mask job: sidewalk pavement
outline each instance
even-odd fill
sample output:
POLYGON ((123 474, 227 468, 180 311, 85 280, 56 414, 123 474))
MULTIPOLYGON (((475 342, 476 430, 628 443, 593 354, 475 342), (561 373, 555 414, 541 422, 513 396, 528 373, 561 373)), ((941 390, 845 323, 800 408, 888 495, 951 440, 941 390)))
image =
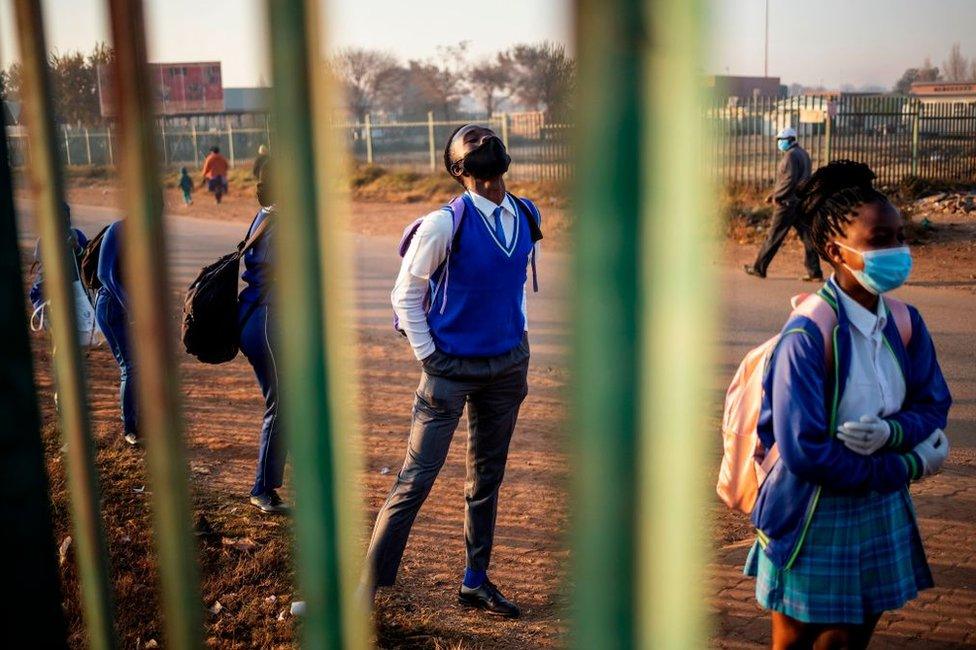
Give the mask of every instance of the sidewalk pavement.
MULTIPOLYGON (((936 584, 935 588, 923 592, 902 610, 887 613, 882 617, 872 642, 871 648, 924 648, 930 650, 976 648, 976 465, 973 449, 960 449, 952 452, 943 472, 912 486, 911 493, 916 506, 923 542, 936 584)), ((712 575, 708 589, 713 617, 713 647, 734 649, 769 647, 769 616, 755 602, 755 580, 742 575, 742 568, 752 540, 744 540, 719 550, 710 567, 712 575)))

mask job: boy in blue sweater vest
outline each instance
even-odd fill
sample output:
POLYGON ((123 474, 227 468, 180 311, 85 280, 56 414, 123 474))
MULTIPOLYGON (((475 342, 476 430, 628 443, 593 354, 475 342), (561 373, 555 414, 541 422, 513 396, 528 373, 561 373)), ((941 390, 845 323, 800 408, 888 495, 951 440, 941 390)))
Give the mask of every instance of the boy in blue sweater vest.
POLYGON ((468 435, 465 535, 467 566, 458 596, 460 604, 510 618, 518 617, 521 610, 504 596, 487 578, 499 494, 509 446, 521 404, 527 394, 529 351, 525 306, 527 268, 541 234, 537 210, 530 202, 508 195, 503 178, 511 161, 501 140, 488 128, 465 124, 450 136, 443 156, 447 172, 465 188, 463 218, 455 220, 450 207, 425 216, 407 248, 391 299, 400 325, 422 367, 405 461, 376 521, 368 552, 369 588, 392 585, 415 518, 442 467, 465 404, 468 409, 468 435))

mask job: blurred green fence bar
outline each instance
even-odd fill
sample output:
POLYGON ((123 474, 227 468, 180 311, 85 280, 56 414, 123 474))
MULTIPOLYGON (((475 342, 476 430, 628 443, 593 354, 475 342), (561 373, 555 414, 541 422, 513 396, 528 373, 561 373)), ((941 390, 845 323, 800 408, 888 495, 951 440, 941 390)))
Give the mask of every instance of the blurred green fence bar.
POLYGON ((63 189, 59 151, 48 71, 42 12, 39 0, 16 0, 14 4, 23 75, 25 116, 33 153, 29 169, 30 185, 36 201, 36 219, 44 268, 44 293, 49 302, 54 369, 62 434, 67 446, 67 474, 74 526, 76 555, 89 645, 99 649, 116 647, 113 625, 111 591, 104 533, 102 528, 97 477, 88 411, 88 400, 75 319, 75 298, 72 286, 77 277, 69 245, 70 229, 63 213, 63 189))
POLYGON ((153 137, 154 107, 147 62, 143 8, 140 0, 108 0, 115 55, 115 84, 118 106, 120 168, 124 191, 125 228, 123 234, 123 259, 131 302, 131 328, 137 368, 141 436, 146 440, 148 472, 152 494, 155 541, 161 582, 167 647, 180 649, 200 647, 202 606, 198 589, 196 545, 192 536, 176 358, 174 348, 175 334, 164 230, 161 192, 153 137))
POLYGON ((295 510, 296 557, 299 594, 307 603, 302 645, 309 648, 358 648, 367 646, 366 625, 352 593, 362 550, 356 542, 363 523, 358 520, 353 485, 357 480, 345 449, 356 434, 355 423, 347 411, 353 375, 342 370, 342 356, 353 348, 341 344, 338 285, 351 266, 341 264, 337 239, 341 237, 335 191, 340 167, 338 149, 327 137, 329 91, 320 62, 322 47, 317 33, 319 21, 315 0, 268 0, 267 6, 274 93, 272 103, 275 136, 274 175, 278 221, 275 226, 276 259, 289 261, 278 268, 277 315, 281 323, 288 323, 288 336, 281 337, 283 426, 292 452, 295 510))
MULTIPOLYGON (((5 495, 0 507, 0 557, 17 559, 6 564, 3 577, 8 597, 0 598, 3 608, 0 620, 4 621, 3 642, 9 647, 63 647, 66 643, 66 633, 51 516, 50 498, 40 434, 40 421, 33 378, 33 365, 26 318, 20 259, 8 147, 5 132, 0 135, 0 314, 0 338, 4 343, 0 356, 0 410, 4 415, 4 426, 0 428, 0 494, 5 495)), ((5 127, 4 118, 0 115, 0 127, 5 127)))
POLYGON ((706 534, 710 511, 707 505, 706 442, 715 442, 718 432, 707 416, 715 410, 707 388, 712 325, 716 315, 713 270, 717 247, 713 249, 711 201, 714 195, 704 168, 708 134, 703 132, 704 91, 699 75, 704 66, 702 0, 647 0, 644 4, 648 29, 648 46, 643 52, 642 86, 645 99, 641 182, 644 192, 639 240, 642 296, 639 330, 642 338, 638 400, 641 408, 638 482, 637 609, 640 647, 681 650, 708 646, 704 623, 706 534))
POLYGON ((645 38, 640 0, 579 0, 577 4, 577 42, 579 46, 579 89, 577 100, 576 133, 574 273, 576 296, 572 320, 575 324, 572 405, 575 522, 574 526, 574 646, 583 649, 630 648, 635 644, 635 532, 638 366, 641 355, 638 326, 643 297, 639 282, 638 239, 643 176, 641 172, 643 56, 645 38))

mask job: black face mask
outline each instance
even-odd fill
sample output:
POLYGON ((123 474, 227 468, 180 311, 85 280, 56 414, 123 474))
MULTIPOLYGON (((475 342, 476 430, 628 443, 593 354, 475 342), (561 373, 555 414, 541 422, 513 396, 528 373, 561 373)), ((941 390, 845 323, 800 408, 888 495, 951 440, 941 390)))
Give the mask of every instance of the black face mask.
POLYGON ((486 180, 498 177, 507 172, 511 162, 511 158, 507 153, 501 139, 492 136, 476 149, 468 153, 463 160, 463 170, 475 178, 481 180, 486 180))

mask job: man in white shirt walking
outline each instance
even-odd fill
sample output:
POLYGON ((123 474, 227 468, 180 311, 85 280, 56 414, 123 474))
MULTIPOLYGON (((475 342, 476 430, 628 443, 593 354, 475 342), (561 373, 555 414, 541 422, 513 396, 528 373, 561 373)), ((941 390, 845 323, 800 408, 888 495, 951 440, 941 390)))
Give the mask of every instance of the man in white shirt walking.
POLYGON ((443 464, 464 407, 468 404, 468 437, 465 534, 467 565, 458 595, 459 603, 501 616, 517 618, 520 608, 503 596, 487 577, 500 487, 520 406, 526 395, 529 354, 525 300, 527 270, 541 235, 538 212, 531 202, 506 193, 504 178, 511 160, 501 140, 490 129, 467 124, 450 135, 443 157, 448 173, 466 189, 460 200, 423 218, 408 245, 391 298, 399 323, 423 369, 415 398, 406 459, 376 520, 367 558, 371 587, 392 585, 415 518, 443 464))

